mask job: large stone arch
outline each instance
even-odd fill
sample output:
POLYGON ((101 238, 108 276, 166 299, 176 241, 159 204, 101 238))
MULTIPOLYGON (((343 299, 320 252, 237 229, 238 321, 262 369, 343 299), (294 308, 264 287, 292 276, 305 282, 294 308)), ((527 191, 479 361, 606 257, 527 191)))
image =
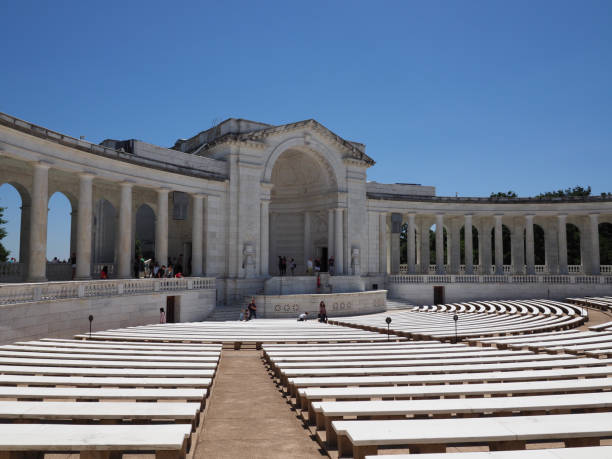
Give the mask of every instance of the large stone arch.
POLYGON ((272 179, 272 173, 277 160, 286 152, 290 150, 299 151, 310 157, 322 165, 328 173, 331 180, 335 183, 337 191, 346 191, 346 179, 345 168, 338 154, 331 150, 323 143, 311 137, 300 136, 287 139, 280 143, 272 150, 265 163, 261 181, 265 183, 271 183, 272 179))

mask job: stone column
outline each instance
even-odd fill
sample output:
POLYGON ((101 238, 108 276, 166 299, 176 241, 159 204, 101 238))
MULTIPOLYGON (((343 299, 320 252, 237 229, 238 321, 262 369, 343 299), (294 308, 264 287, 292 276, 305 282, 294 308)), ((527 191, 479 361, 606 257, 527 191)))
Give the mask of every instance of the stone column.
POLYGON ((482 217, 479 232, 479 248, 480 270, 480 275, 490 275, 491 273, 492 260, 491 239, 491 228, 488 217, 482 217))
POLYGON ((335 271, 337 275, 343 274, 344 263, 343 250, 344 245, 343 224, 343 208, 335 208, 335 217, 334 221, 335 225, 335 239, 334 243, 335 253, 335 271))
POLYGON ((600 257, 599 234, 599 224, 598 220, 599 214, 593 213, 595 214, 589 214, 589 226, 591 243, 590 252, 590 274, 596 275, 600 274, 600 257))
POLYGON ((534 242, 533 221, 534 215, 525 215, 525 229, 526 231, 525 236, 526 258, 526 275, 535 275, 535 263, 534 242))
POLYGON ((473 274, 473 242, 472 219, 472 214, 466 214, 464 218, 465 218, 464 229, 464 244, 465 266, 465 274, 469 275, 473 274))
POLYGON ((449 249, 450 257, 449 255, 450 261, 449 263, 450 267, 450 274, 460 274, 460 223, 456 217, 451 220, 449 227, 450 229, 450 251, 449 249))
POLYGON ((429 267, 431 262, 430 257, 430 232, 431 222, 429 218, 422 217, 420 224, 420 256, 421 274, 429 274, 429 267))
POLYGON ((92 219, 92 208, 93 174, 87 173, 81 173, 79 181, 78 221, 76 252, 76 270, 75 279, 82 280, 91 278, 92 219))
POLYGON ((559 268, 559 274, 568 274, 567 251, 567 243, 566 224, 567 214, 558 214, 558 236, 559 268))
POLYGON ((387 230, 386 213, 379 213, 379 230, 378 234, 379 238, 379 272, 385 274, 387 273, 387 230))
POLYGON ((35 163, 33 166, 33 177, 32 198, 30 218, 29 256, 28 277, 28 282, 42 282, 46 281, 46 259, 47 237, 48 197, 48 171, 50 166, 44 163, 35 163))
POLYGON ((130 278, 132 269, 131 263, 132 257, 132 190, 133 184, 129 182, 123 182, 120 184, 121 188, 119 218, 118 264, 117 278, 130 278))
MULTIPOLYGON (((168 264, 168 221, 169 217, 168 212, 168 196, 169 190, 165 188, 157 189, 157 219, 155 229, 155 258, 160 266, 168 264)), ((192 261, 192 272, 193 270, 193 259, 192 261)))
POLYGON ((402 218, 401 214, 395 213, 391 213, 391 233, 390 242, 391 270, 391 274, 399 274, 400 268, 400 238, 401 230, 402 218))
POLYGON ((504 274, 503 246, 502 225, 502 215, 494 215, 495 223, 495 274, 500 275, 504 274))
POLYGON ((70 222, 70 246, 69 255, 72 256, 72 254, 77 252, 78 242, 77 244, 78 236, 79 219, 78 204, 75 208, 72 201, 70 201, 71 206, 72 210, 70 214, 71 217, 70 222))
POLYGON ((269 277, 269 211, 270 199, 262 199, 260 206, 260 258, 261 262, 260 271, 260 276, 269 277))
POLYGON ((191 277, 197 277, 202 276, 203 254, 203 204, 204 195, 197 193, 191 195, 193 208, 192 213, 192 268, 191 277))
POLYGON ((524 227, 521 221, 517 221, 520 219, 515 217, 513 220, 513 224, 511 232, 511 259, 514 274, 523 274, 525 261, 524 258, 524 238, 523 233, 524 227))
POLYGON ((329 209, 328 212, 328 258, 335 254, 334 244, 334 209, 329 209))
POLYGON ((437 274, 445 274, 444 259, 444 243, 443 232, 444 228, 443 224, 444 214, 436 214, 436 229, 435 236, 436 270, 437 274))
MULTIPOLYGON (((307 266, 308 259, 312 257, 311 250, 311 217, 310 212, 306 211, 304 214, 304 245, 303 249, 304 265, 307 266)), ((313 261, 313 267, 314 265, 314 259, 313 261)))
POLYGON ((415 247, 415 213, 409 213, 407 220, 407 266, 409 274, 415 274, 415 262, 416 258, 415 247))

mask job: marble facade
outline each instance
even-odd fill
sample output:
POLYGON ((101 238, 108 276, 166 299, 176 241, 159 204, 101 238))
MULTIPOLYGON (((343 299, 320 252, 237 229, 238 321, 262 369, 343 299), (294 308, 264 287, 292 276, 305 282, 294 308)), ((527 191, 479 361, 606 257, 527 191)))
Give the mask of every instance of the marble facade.
MULTIPOLYGON (((536 275, 534 258, 534 224, 543 227, 546 244, 546 273, 568 275, 566 224, 576 224, 581 234, 581 275, 600 275, 598 224, 612 222, 612 197, 557 200, 437 197, 434 187, 409 184, 383 184, 367 181, 367 169, 375 163, 363 144, 343 139, 313 119, 279 126, 233 118, 165 148, 137 140, 106 140, 98 146, 0 113, 0 183, 12 183, 22 196, 21 244, 20 249, 21 281, 40 282, 48 279, 46 266, 47 202, 55 190, 64 193, 72 203, 71 252, 76 252, 76 280, 95 278, 101 264, 111 265, 115 278, 131 277, 140 208, 145 205, 152 211, 154 227, 147 236, 152 254, 162 263, 183 256, 183 265, 190 265, 189 275, 217 277, 218 301, 227 301, 263 291, 265 279, 278 274, 278 255, 296 259, 296 274, 304 274, 307 259, 334 255, 336 275, 362 276, 366 285, 384 288, 390 274, 478 275, 536 275), (462 226, 467 233, 494 234, 495 250, 489 237, 478 237, 479 263, 461 259, 459 236, 462 226), (502 226, 510 229, 512 264, 504 267, 501 252, 502 226), (407 225, 406 263, 400 263, 400 228, 407 225), (429 228, 436 223, 434 267, 429 261, 429 228)), ((467 237, 465 251, 470 252, 472 239, 467 237)))

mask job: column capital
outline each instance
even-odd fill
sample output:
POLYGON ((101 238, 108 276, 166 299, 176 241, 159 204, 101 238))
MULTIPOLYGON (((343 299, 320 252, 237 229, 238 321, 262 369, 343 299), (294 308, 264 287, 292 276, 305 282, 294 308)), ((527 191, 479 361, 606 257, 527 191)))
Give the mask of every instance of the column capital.
POLYGON ((170 192, 171 191, 170 188, 166 187, 160 187, 155 189, 158 194, 166 194, 170 192))
POLYGON ((92 180, 96 175, 95 173, 88 171, 81 171, 83 172, 79 172, 79 176, 81 179, 88 180, 92 180))
POLYGON ((121 187, 126 188, 131 188, 136 184, 132 181, 125 180, 125 181, 118 182, 121 187))
POLYGON ((495 217, 493 218, 500 219, 505 215, 502 213, 497 213, 493 215, 495 217))
POLYGON ((591 219, 598 219, 598 218, 600 214, 598 213, 590 213, 589 216, 591 219))
POLYGON ((533 220, 533 219, 535 216, 535 214, 525 214, 525 218, 529 220, 533 220))
POLYGON ((190 193, 191 197, 195 199, 202 199, 206 197, 206 194, 200 193, 190 193))
POLYGON ((561 213, 557 215, 558 219, 566 219, 568 215, 569 214, 563 213, 561 213))
POLYGON ((260 185, 263 189, 268 190, 272 190, 274 186, 274 184, 270 182, 260 182, 260 185))
POLYGON ((51 162, 44 160, 39 160, 41 161, 36 161, 32 163, 32 166, 36 168, 43 169, 48 169, 52 166, 51 162))

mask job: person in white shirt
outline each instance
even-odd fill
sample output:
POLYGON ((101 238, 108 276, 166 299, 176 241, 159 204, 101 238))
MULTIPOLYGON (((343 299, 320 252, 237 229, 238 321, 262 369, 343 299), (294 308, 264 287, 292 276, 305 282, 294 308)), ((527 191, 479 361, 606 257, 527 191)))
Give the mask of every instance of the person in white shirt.
POLYGON ((306 321, 308 317, 308 312, 304 312, 300 314, 299 315, 297 320, 300 321, 306 321))

